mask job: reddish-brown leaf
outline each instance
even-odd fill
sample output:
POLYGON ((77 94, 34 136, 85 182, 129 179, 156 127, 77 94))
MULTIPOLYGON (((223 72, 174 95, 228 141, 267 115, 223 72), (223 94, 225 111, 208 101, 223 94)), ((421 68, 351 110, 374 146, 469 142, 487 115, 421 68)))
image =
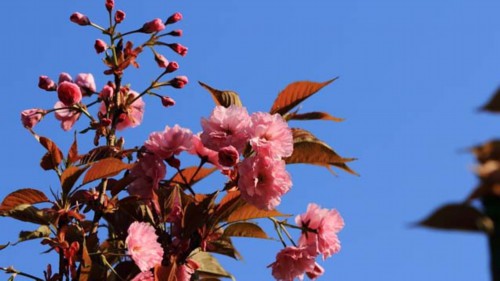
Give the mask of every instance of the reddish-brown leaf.
POLYGON ((240 191, 230 191, 223 197, 217 206, 215 212, 213 216, 214 217, 213 224, 217 224, 222 221, 225 221, 230 214, 235 210, 241 207, 245 202, 240 196, 240 191))
POLYGON ((51 169, 55 169, 62 162, 63 156, 63 155, 61 151, 55 143, 48 138, 42 136, 38 138, 38 140, 46 149, 47 150, 47 154, 42 158, 42 162, 41 165, 43 162, 42 168, 46 169, 47 167, 51 166, 50 170, 51 169))
POLYGON ((86 154, 80 156, 80 164, 87 164, 89 163, 98 161, 102 159, 114 157, 118 156, 119 152, 120 152, 118 148, 114 147, 106 146, 101 146, 95 148, 91 150, 86 154))
POLYGON ((78 150, 78 146, 76 136, 68 152, 67 159, 67 164, 68 166, 75 162, 79 160, 78 150))
POLYGON ((496 197, 500 196, 500 183, 486 182, 482 182, 479 186, 474 189, 468 197, 467 200, 469 202, 475 199, 481 198, 487 196, 496 196, 496 197))
POLYGON ((472 153, 477 157, 478 161, 482 163, 486 162, 490 160, 495 160, 500 161, 500 140, 493 140, 477 146, 476 146, 471 149, 472 153))
POLYGON ((155 281, 178 281, 176 275, 176 269, 177 265, 178 264, 174 263, 172 265, 166 266, 158 265, 154 267, 154 275, 155 281))
POLYGON ((227 236, 240 237, 249 237, 254 238, 269 239, 269 238, 262 228, 257 225, 258 224, 247 222, 240 222, 238 223, 234 223, 225 228, 224 233, 223 235, 227 236))
POLYGON ((433 212, 429 217, 418 223, 421 226, 439 229, 448 230, 475 231, 485 231, 489 232, 491 227, 493 226, 493 222, 488 217, 472 206, 465 204, 449 204, 441 207, 433 212))
POLYGON ((480 108, 482 110, 496 113, 500 112, 500 88, 498 88, 494 93, 492 98, 484 105, 480 108))
POLYGON ((286 88, 279 93, 270 111, 271 114, 278 113, 282 115, 288 112, 303 101, 309 97, 316 93, 324 87, 329 84, 336 80, 338 78, 335 78, 328 81, 320 83, 316 82, 306 81, 300 81, 289 84, 286 88))
POLYGON ((342 118, 335 117, 327 113, 323 112, 310 112, 308 113, 301 113, 303 114, 295 113, 291 113, 286 115, 286 119, 289 120, 328 120, 338 122, 345 120, 342 118))
POLYGON ((283 214, 276 210, 261 210, 254 206, 248 203, 244 203, 243 205, 231 213, 229 215, 226 221, 229 222, 237 222, 242 221, 259 218, 278 217, 289 217, 290 215, 283 214))
POLYGON ((114 196, 124 189, 127 186, 135 180, 137 178, 129 174, 124 177, 118 180, 115 180, 108 182, 108 187, 110 191, 111 189, 111 195, 114 196))
POLYGON ((356 160, 355 158, 344 158, 338 155, 330 146, 316 138, 313 134, 303 129, 293 128, 292 129, 294 140, 294 149, 291 156, 285 159, 286 163, 289 164, 302 163, 323 166, 330 169, 330 166, 334 166, 344 170, 352 174, 357 175, 357 173, 348 167, 345 163, 356 160))
POLYGON ((63 192, 66 194, 69 193, 72 188, 80 176, 86 171, 89 166, 85 166, 81 167, 71 166, 66 169, 62 174, 60 180, 63 192))
POLYGON ((44 193, 38 190, 34 189, 27 188, 25 189, 20 189, 13 192, 6 196, 3 201, 0 205, 0 212, 7 212, 15 208, 20 205, 27 204, 31 205, 32 204, 40 203, 45 202, 49 202, 49 200, 44 193))
POLYGON ((91 165, 83 180, 83 184, 96 180, 114 176, 125 170, 133 167, 133 164, 127 164, 118 159, 114 158, 105 158, 91 165))
POLYGON ((22 204, 6 211, 0 211, 0 216, 5 216, 13 218, 22 221, 29 222, 41 225, 43 224, 47 225, 51 223, 53 217, 47 213, 46 210, 41 210, 29 204, 22 204))
POLYGON ((227 90, 223 90, 223 91, 215 89, 202 82, 198 83, 204 88, 209 91, 216 105, 220 105, 225 107, 229 107, 231 105, 242 106, 242 104, 238 94, 236 92, 227 90))
POLYGON ((192 166, 181 170, 182 174, 178 173, 177 173, 172 177, 170 181, 183 185, 185 184, 184 180, 182 176, 187 180, 190 185, 193 185, 199 181, 213 173, 213 172, 217 170, 217 168, 216 167, 208 168, 200 168, 200 169, 196 175, 195 174, 198 167, 196 166, 192 166))

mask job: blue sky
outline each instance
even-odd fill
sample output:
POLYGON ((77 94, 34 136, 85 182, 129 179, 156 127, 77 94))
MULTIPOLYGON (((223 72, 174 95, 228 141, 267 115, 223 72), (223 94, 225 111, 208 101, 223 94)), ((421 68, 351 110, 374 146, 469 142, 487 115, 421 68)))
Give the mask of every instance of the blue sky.
MULTIPOLYGON (((396 0, 238 1, 152 1, 134 2, 116 0, 116 5, 128 13, 123 27, 132 29, 155 17, 166 17, 176 11, 183 12, 184 20, 177 25, 186 33, 179 41, 190 48, 185 59, 165 49, 166 58, 180 62, 179 74, 187 74, 191 82, 184 90, 166 92, 178 102, 174 108, 164 109, 156 100, 147 99, 145 125, 125 132, 127 144, 141 144, 151 132, 177 123, 196 131, 200 130, 199 118, 209 115, 213 105, 210 97, 195 81, 202 81, 216 88, 237 90, 250 112, 268 111, 277 93, 289 83, 298 80, 324 81, 337 76, 341 78, 303 104, 303 111, 322 110, 347 120, 341 123, 326 122, 294 123, 313 132, 343 156, 360 158, 351 167, 362 175, 357 177, 341 172, 335 177, 325 169, 300 165, 289 167, 294 183, 292 191, 283 198, 282 212, 302 213, 310 201, 325 207, 338 209, 346 221, 346 227, 340 234, 343 248, 340 253, 322 264, 327 271, 321 280, 489 280, 486 237, 476 234, 437 232, 410 226, 443 203, 463 200, 477 182, 471 172, 473 160, 463 149, 499 135, 498 117, 476 111, 500 83, 500 37, 498 12, 500 3, 486 0, 400 1, 396 0)), ((68 21, 71 12, 79 11, 100 22, 106 22, 102 1, 25 1, 0 1, 0 24, 4 33, 0 47, 3 107, 0 111, 1 146, 3 158, 0 171, 0 197, 20 187, 58 188, 55 176, 38 169, 39 158, 45 152, 19 123, 19 111, 33 107, 53 107, 56 97, 37 88, 38 76, 44 74, 55 78, 62 71, 75 75, 81 72, 93 72, 99 88, 108 80, 101 72, 104 68, 93 49, 93 41, 101 36, 96 30, 77 26, 68 21)), ((277 241, 239 240, 237 244, 245 260, 241 262, 222 261, 239 280, 271 280, 268 266, 281 246, 277 241)), ((0 251, 0 266, 12 265, 38 276, 49 259, 37 253, 43 251, 35 241, 0 251)), ((143 88, 158 72, 149 53, 140 59, 141 71, 130 71, 127 77, 133 88, 143 88)), ((54 117, 47 117, 37 128, 37 132, 57 140, 63 148, 68 148, 73 134, 61 132, 54 117)), ((0 244, 16 239, 18 231, 36 227, 1 218, 0 244)))

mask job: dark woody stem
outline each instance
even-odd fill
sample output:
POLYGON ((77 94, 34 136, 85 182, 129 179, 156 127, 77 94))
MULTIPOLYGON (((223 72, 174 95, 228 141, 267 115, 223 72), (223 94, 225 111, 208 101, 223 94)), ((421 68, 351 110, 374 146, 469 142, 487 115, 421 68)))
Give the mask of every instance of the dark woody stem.
POLYGON ((189 183, 183 174, 181 169, 177 168, 176 169, 184 182, 186 184, 187 188, 194 197, 196 194, 192 188, 190 182, 189 183))

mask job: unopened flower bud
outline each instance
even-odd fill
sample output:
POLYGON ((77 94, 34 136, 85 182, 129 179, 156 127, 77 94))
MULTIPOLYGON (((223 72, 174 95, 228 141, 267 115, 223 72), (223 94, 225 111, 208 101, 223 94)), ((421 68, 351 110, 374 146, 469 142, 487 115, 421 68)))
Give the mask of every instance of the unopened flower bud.
POLYGON ((180 165, 181 164, 179 159, 178 159, 173 156, 167 159, 166 160, 167 164, 172 167, 178 169, 179 169, 180 165))
POLYGON ((169 63, 166 70, 167 73, 176 72, 174 71, 178 70, 179 66, 177 62, 173 61, 169 63))
POLYGON ((116 10, 115 17, 115 22, 118 24, 122 22, 125 18, 126 15, 124 11, 120 10, 118 10, 117 12, 116 10))
POLYGON ((174 101, 171 97, 165 96, 161 98, 162 104, 164 107, 168 107, 176 105, 175 104, 175 99, 174 101))
POLYGON ((108 48, 107 43, 100 39, 97 39, 95 42, 94 47, 96 51, 98 54, 103 52, 108 48))
POLYGON ((111 11, 113 9, 114 5, 114 0, 106 0, 105 5, 106 9, 109 11, 111 11))
POLYGON ((70 20, 75 23, 82 26, 89 25, 91 23, 88 17, 80 13, 76 12, 70 16, 70 20))
POLYGON ((168 33, 168 34, 172 36, 181 37, 183 33, 184 32, 180 29, 176 29, 178 30, 174 30, 168 33))
POLYGON ((144 24, 140 31, 144 33, 152 33, 161 31, 166 28, 165 27, 165 26, 161 19, 158 18, 144 24))
POLYGON ((54 91, 58 88, 57 87, 54 81, 47 76, 40 76, 39 79, 38 87, 44 90, 49 91, 54 91))
POLYGON ((67 73, 64 72, 59 75, 58 84, 61 84, 63 82, 73 82, 72 77, 67 73))
POLYGON ((175 23, 179 21, 183 18, 181 13, 177 12, 176 12, 167 19, 166 24, 171 24, 175 23))
POLYGON ((32 109, 28 109, 21 112, 21 120, 24 127, 27 128, 31 129, 38 123, 39 123, 46 113, 46 111, 42 109, 34 108, 32 109))
POLYGON ((160 68, 167 68, 169 64, 168 60, 162 55, 157 53, 155 53, 155 60, 160 68))
POLYGON ((175 88, 183 88, 188 82, 188 78, 185 76, 178 76, 171 80, 170 81, 170 85, 175 88))
POLYGON ((238 163, 239 159, 239 154, 236 148, 232 145, 221 148, 218 153, 218 160, 220 165, 227 167, 232 167, 238 163))
POLYGON ((110 85, 105 85, 99 94, 99 98, 102 100, 110 99, 112 96, 114 92, 114 91, 113 87, 109 86, 110 85))
POLYGON ((184 56, 186 55, 188 50, 187 47, 184 46, 178 43, 170 43, 172 44, 167 44, 171 49, 182 56, 184 56))
POLYGON ((67 106, 71 106, 81 101, 82 97, 82 94, 80 88, 77 84, 70 82, 65 81, 61 83, 60 83, 57 89, 58 95, 59 100, 65 105, 67 106))
POLYGON ((106 127, 110 125, 111 125, 112 121, 111 119, 107 118, 103 118, 101 121, 101 125, 105 126, 106 127))
POLYGON ((96 92, 96 86, 93 75, 90 73, 81 73, 77 75, 75 82, 81 89, 82 90, 82 94, 89 96, 96 92))

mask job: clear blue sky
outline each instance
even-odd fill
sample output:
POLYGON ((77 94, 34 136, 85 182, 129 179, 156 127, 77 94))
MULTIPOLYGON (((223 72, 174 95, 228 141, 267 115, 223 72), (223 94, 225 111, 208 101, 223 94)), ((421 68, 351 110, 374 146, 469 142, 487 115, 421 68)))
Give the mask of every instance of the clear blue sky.
MULTIPOLYGON (((346 227, 340 234, 343 247, 341 253, 323 263, 326 272, 322 280, 350 281, 355 280, 489 280, 486 238, 477 234, 447 233, 409 227, 442 203, 462 200, 477 182, 471 172, 473 158, 460 150, 499 135, 500 117, 476 112, 477 108, 486 101, 500 82, 500 2, 491 0, 430 0, 408 1, 393 0, 241 1, 117 1, 116 5, 128 13, 123 26, 132 29, 155 17, 165 17, 178 10, 184 14, 184 20, 177 25, 186 32, 181 42, 189 47, 188 57, 183 58, 165 50, 167 58, 177 60, 181 66, 179 73, 188 75, 191 82, 185 89, 168 93, 179 103, 167 111, 153 99, 147 99, 145 125, 126 132, 127 144, 141 144, 151 132, 176 123, 200 131, 199 118, 209 114, 213 104, 209 96, 195 81, 202 81, 217 88, 237 90, 249 111, 267 111, 278 92, 289 82, 300 80, 324 81, 336 76, 340 79, 303 104, 303 110, 322 110, 346 119, 344 123, 318 122, 295 124, 302 125, 330 144, 342 155, 360 159, 351 166, 362 175, 358 178, 339 171, 339 177, 332 176, 326 169, 306 166, 289 166, 294 182, 293 190, 284 197, 281 211, 300 214, 311 201, 326 207, 338 209, 346 221, 346 227)), ((54 175, 42 171, 37 165, 44 151, 19 123, 19 111, 33 107, 53 107, 56 97, 37 88, 38 76, 44 74, 56 78, 61 71, 70 73, 93 72, 99 89, 107 80, 101 73, 104 68, 93 49, 93 41, 101 36, 96 30, 76 26, 68 21, 71 12, 80 11, 99 22, 104 22, 103 1, 26 1, 0 1, 0 25, 4 34, 0 46, 2 101, 0 116, 2 159, 0 174, 0 197, 20 187, 57 188, 57 180, 54 175)), ((242 263, 223 260, 228 269, 240 280, 271 280, 268 266, 281 244, 271 241, 241 240, 236 243, 245 259, 242 263)), ((0 266, 12 265, 39 276, 48 259, 38 254, 44 249, 35 241, 0 251, 0 266)), ((125 78, 137 89, 143 88, 157 73, 150 54, 141 57, 142 71, 133 71, 125 78)), ((59 141, 66 150, 73 134, 62 132, 52 116, 37 127, 37 132, 59 141)), ((0 218, 0 244, 16 240, 18 231, 34 229, 35 225, 14 223, 10 218, 0 218)))

